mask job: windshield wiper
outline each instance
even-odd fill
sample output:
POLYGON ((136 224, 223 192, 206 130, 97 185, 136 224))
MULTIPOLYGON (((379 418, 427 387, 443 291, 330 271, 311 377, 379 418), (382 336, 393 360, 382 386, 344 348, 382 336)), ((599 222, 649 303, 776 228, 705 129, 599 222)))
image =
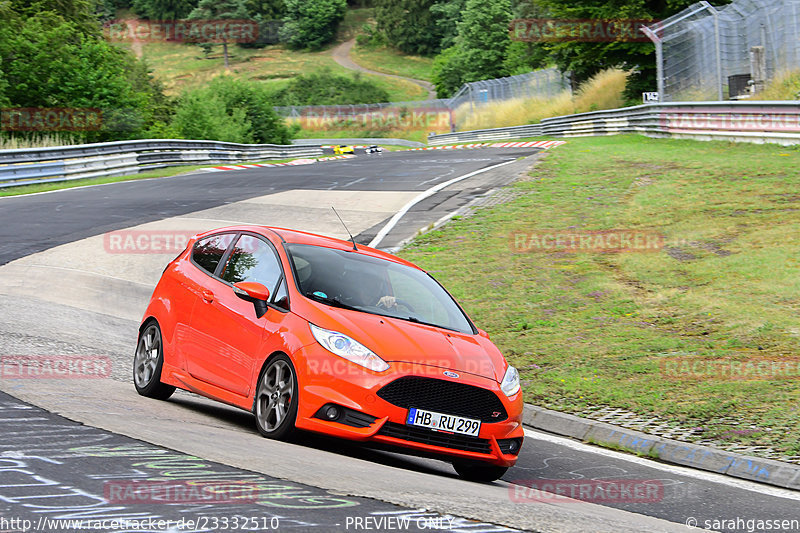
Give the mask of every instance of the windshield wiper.
POLYGON ((405 317, 392 316, 393 318, 397 318, 415 323, 431 326, 458 332, 459 330, 452 328, 444 326, 440 324, 433 323, 420 320, 416 317, 411 316, 405 317))
POLYGON ((359 308, 352 306, 341 301, 334 297, 324 297, 317 294, 311 293, 306 293, 305 296, 325 304, 345 309, 351 310, 362 311, 359 308))

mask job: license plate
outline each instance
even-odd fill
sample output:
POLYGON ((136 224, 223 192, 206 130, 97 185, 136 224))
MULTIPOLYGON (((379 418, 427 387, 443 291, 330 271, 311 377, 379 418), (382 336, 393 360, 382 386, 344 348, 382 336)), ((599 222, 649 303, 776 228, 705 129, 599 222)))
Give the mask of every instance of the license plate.
POLYGON ((407 425, 411 425, 415 426, 428 428, 435 431, 473 436, 479 436, 481 421, 463 417, 433 412, 414 408, 410 408, 407 419, 407 425))

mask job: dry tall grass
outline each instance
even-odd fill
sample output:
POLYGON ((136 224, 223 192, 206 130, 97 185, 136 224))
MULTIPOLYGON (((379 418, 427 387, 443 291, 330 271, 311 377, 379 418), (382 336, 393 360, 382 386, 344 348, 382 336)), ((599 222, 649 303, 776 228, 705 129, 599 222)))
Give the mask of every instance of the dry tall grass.
POLYGON ((473 108, 469 103, 461 105, 456 111, 456 119, 460 130, 465 130, 502 127, 536 123, 545 118, 604 109, 618 108, 624 105, 623 93, 629 72, 618 69, 607 69, 599 73, 582 85, 573 97, 568 90, 553 97, 520 98, 490 103, 473 108))
POLYGON ((750 99, 767 100, 800 100, 800 70, 794 70, 792 71, 787 71, 777 74, 767 85, 764 91, 750 99))
POLYGON ((6 137, 0 134, 0 150, 11 149, 21 149, 63 146, 81 144, 79 138, 72 135, 56 133, 54 134, 39 135, 31 137, 18 137, 14 136, 6 137))

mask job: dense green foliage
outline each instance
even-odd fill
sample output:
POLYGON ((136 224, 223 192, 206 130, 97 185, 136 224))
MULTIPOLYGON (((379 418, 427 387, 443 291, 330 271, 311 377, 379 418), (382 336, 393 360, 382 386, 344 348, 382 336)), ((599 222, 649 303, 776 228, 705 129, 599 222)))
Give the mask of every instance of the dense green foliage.
POLYGON ((284 0, 285 13, 284 24, 280 31, 281 39, 293 48, 314 50, 319 49, 334 39, 339 23, 343 20, 347 7, 346 0, 284 0))
POLYGON ((155 20, 174 20, 186 18, 189 13, 197 6, 198 0, 132 0, 131 6, 140 17, 155 20))
POLYGON ((645 90, 653 90, 655 86, 654 45, 648 42, 524 42, 511 40, 507 24, 510 20, 524 18, 555 19, 625 19, 660 20, 678 12, 691 4, 692 0, 567 0, 501 0, 497 1, 445 0, 376 0, 376 21, 388 44, 406 53, 437 55, 434 80, 439 96, 450 96, 465 82, 521 73, 554 65, 571 74, 575 85, 588 79, 601 70, 612 67, 634 70, 635 74, 629 77, 627 92, 630 98, 645 90))
POLYGON ((255 82, 247 82, 227 76, 220 76, 204 87, 187 91, 181 96, 172 125, 165 131, 181 138, 211 140, 245 143, 263 143, 286 144, 290 141, 290 131, 274 110, 270 96, 264 88, 255 82))
POLYGON ((0 66, 2 73, 0 84, 0 100, 5 106, 23 108, 46 108, 99 109, 102 114, 102 125, 99 130, 77 132, 78 136, 88 141, 133 138, 142 135, 165 111, 168 106, 159 86, 151 79, 146 67, 130 54, 104 40, 89 2, 81 0, 41 0, 31 3, 17 0, 0 4, 3 23, 0 27, 0 66))
POLYGON ((315 73, 295 77, 287 87, 276 92, 273 96, 274 105, 324 105, 343 104, 376 103, 387 102, 389 98, 388 92, 356 73, 352 77, 336 75, 327 70, 323 70, 315 73))
POLYGON ((449 96, 464 83, 507 75, 507 70, 504 63, 509 42, 508 27, 512 17, 510 0, 496 0, 489 2, 482 0, 467 0, 461 19, 457 25, 457 34, 454 40, 454 45, 444 51, 434 65, 434 80, 439 96, 449 96))
MULTIPOLYGON (((542 44, 555 64, 563 71, 571 72, 575 83, 585 81, 600 70, 614 66, 630 69, 637 69, 638 73, 629 79, 628 96, 639 98, 642 90, 655 90, 655 63, 654 44, 647 42, 582 42, 568 41, 542 44)), ((599 0, 581 0, 577 2, 566 2, 562 0, 537 0, 550 17, 564 19, 646 19, 661 20, 682 10, 692 4, 694 0, 619 0, 607 3, 599 0)))
POLYGON ((385 34, 390 45, 406 53, 421 55, 431 55, 439 50, 441 43, 441 30, 437 24, 436 13, 431 11, 436 1, 432 0, 378 0, 376 10, 376 18, 379 30, 385 34))

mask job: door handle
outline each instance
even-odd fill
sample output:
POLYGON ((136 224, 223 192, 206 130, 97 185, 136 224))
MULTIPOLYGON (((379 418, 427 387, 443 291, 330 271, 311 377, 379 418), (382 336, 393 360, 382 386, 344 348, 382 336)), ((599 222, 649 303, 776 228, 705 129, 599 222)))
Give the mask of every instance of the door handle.
POLYGON ((214 298, 214 295, 212 291, 208 290, 203 290, 202 293, 202 298, 205 302, 209 303, 213 302, 214 298))

